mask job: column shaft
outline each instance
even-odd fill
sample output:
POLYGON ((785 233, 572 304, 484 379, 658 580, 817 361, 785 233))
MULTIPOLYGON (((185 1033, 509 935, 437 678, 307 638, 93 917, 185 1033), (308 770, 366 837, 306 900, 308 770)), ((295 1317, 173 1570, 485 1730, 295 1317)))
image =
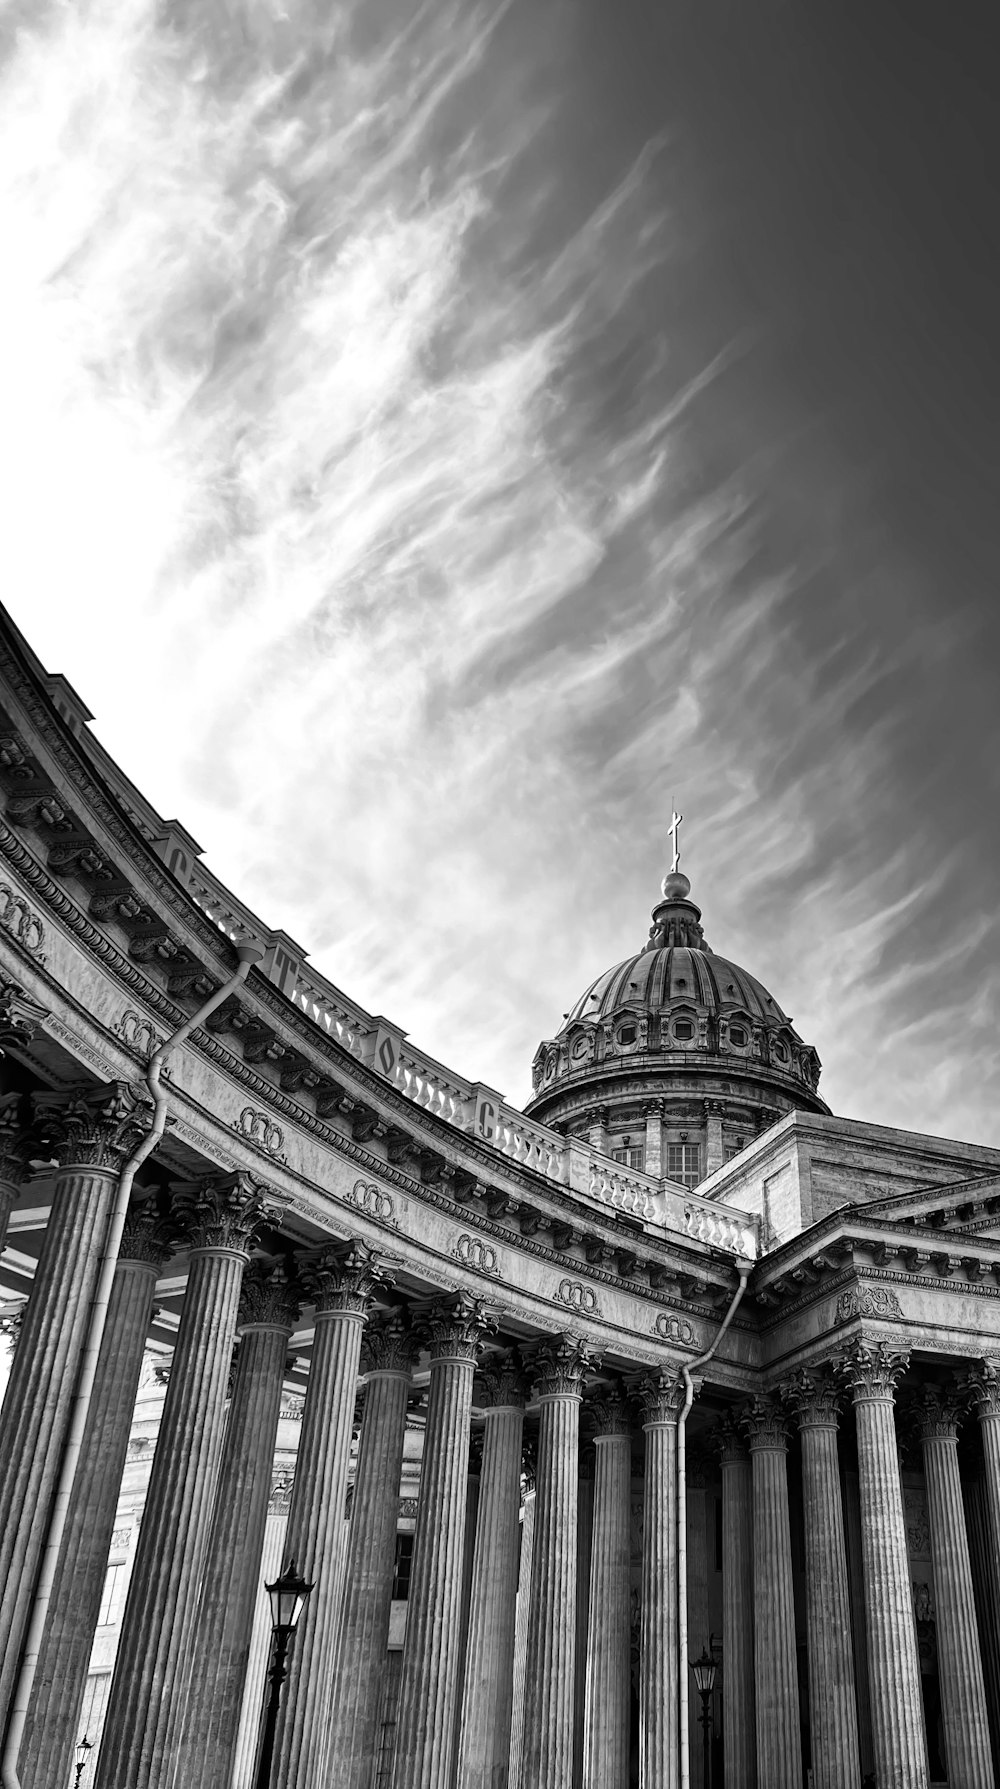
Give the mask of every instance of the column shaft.
POLYGON ((67 1166, 56 1182, 50 1215, 12 1366, 0 1422, 0 1667, 0 1729, 5 1725, 16 1679, 48 1517, 73 1404, 74 1392, 115 1184, 115 1170, 67 1166))
POLYGON ((98 1789, 144 1789, 170 1783, 173 1763, 166 1744, 174 1704, 183 1705, 200 1584, 208 1544, 224 1435, 226 1394, 248 1238, 246 1246, 205 1246, 192 1249, 188 1283, 127 1600, 96 1777, 98 1789))
POLYGON ((274 1789, 319 1789, 324 1782, 330 1732, 343 1582, 346 1494, 363 1326, 374 1287, 383 1275, 370 1250, 359 1244, 323 1249, 311 1264, 302 1264, 301 1276, 316 1298, 314 1340, 287 1529, 287 1553, 314 1588, 290 1649, 289 1666, 275 1748, 274 1789))
POLYGON ((101 1601, 158 1268, 165 1251, 155 1225, 130 1224, 123 1239, 124 1254, 116 1268, 87 1421, 37 1665, 34 1689, 28 1712, 19 1768, 23 1789, 37 1789, 70 1781, 79 1733, 78 1723, 101 1601), (129 1250, 141 1245, 145 1258, 129 1258, 129 1250))
POLYGON ((528 1620, 532 1569, 536 1498, 533 1490, 527 1497, 523 1507, 521 1525, 521 1545, 515 1625, 513 1684, 513 1705, 510 1752, 509 1789, 520 1789, 523 1754, 523 1739, 528 1620))
POLYGON ((272 1627, 270 1605, 264 1586, 279 1576, 287 1557, 285 1541, 288 1515, 287 1493, 280 1490, 272 1493, 268 1511, 252 1623, 250 1650, 242 1700, 232 1782, 233 1789, 253 1789, 259 1744, 264 1694, 272 1647, 272 1627))
POLYGON ((749 1458, 731 1428, 721 1449, 722 1499, 723 1644, 723 1738, 727 1789, 757 1789, 755 1732, 752 1472, 749 1458))
POLYGON ((805 1535, 811 1753, 814 1789, 854 1789, 860 1778, 854 1671, 844 1530, 837 1451, 836 1419, 826 1423, 802 1413, 800 1420, 805 1535))
POLYGON ((462 1701, 456 1789, 505 1789, 508 1781, 513 1697, 513 1662, 517 1585, 520 1482, 523 1429, 523 1405, 492 1406, 486 1410, 465 1672, 462 1701))
POLYGON ((182 1706, 176 1708, 171 1743, 178 1753, 174 1779, 182 1789, 212 1789, 231 1780, 259 1577, 287 1347, 298 1304, 281 1268, 255 1267, 249 1271, 243 1290, 241 1337, 193 1645, 195 1664, 182 1706))
POLYGON ((630 1681, 630 1610, 629 1606, 631 1439, 626 1427, 623 1433, 598 1434, 595 1440, 594 1501, 587 1650, 583 1776, 584 1789, 628 1789, 630 1681))
POLYGON ((779 1410, 765 1398, 751 1401, 745 1420, 751 1455, 753 1504, 753 1564, 756 1629, 755 1684, 758 1781, 765 1789, 801 1789, 803 1770, 795 1634, 787 1478, 787 1445, 785 1424, 779 1410))
POLYGON ((1000 1627, 997 1622, 1000 1609, 996 1585, 1000 1563, 991 1550, 989 1522, 984 1481, 980 1475, 962 1483, 971 1568, 977 1615, 995 1776, 1000 1762, 1000 1627))
POLYGON ((861 1776, 874 1775, 874 1764, 867 1627, 865 1609, 865 1598, 858 1474, 855 1469, 844 1472, 842 1491, 852 1625, 852 1635, 861 1776))
POLYGON ((906 1355, 882 1345, 857 1342, 847 1356, 856 1416, 863 1559, 868 1634, 875 1774, 881 1789, 927 1789, 927 1765, 919 1666, 893 1414, 893 1384, 906 1365, 906 1355))
POLYGON ((957 1455, 957 1432, 939 1396, 928 1388, 928 1401, 941 1406, 941 1420, 933 1422, 925 1412, 922 1445, 934 1583, 938 1660, 949 1782, 956 1789, 993 1789, 994 1781, 989 1726, 957 1455))
POLYGON ((370 1789, 377 1744, 379 1706, 383 1683, 390 1616, 401 1476, 411 1376, 409 1358, 401 1353, 395 1369, 372 1372, 367 1381, 349 1533, 343 1609, 329 1758, 331 1778, 344 1789, 370 1789))
POLYGON ((677 1418, 683 1397, 672 1371, 643 1383, 645 1449, 640 1644, 640 1789, 677 1789, 679 1765, 677 1519, 677 1418))

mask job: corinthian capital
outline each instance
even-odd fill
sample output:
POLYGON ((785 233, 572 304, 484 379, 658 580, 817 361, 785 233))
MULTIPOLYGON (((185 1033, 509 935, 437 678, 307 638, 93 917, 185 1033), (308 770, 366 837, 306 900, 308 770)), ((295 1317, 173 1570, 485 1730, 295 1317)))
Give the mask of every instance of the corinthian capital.
POLYGON ((385 1316, 372 1318, 366 1327, 361 1346, 361 1370, 363 1374, 389 1373, 408 1376, 412 1370, 418 1346, 412 1327, 403 1311, 392 1311, 385 1316))
POLYGON ((175 1187, 174 1211, 182 1223, 192 1250, 230 1250, 248 1256, 261 1228, 274 1223, 280 1216, 282 1208, 272 1189, 245 1172, 175 1187))
POLYGON ((30 997, 18 983, 0 977, 0 1057, 4 1054, 7 1047, 14 1046, 26 1047, 33 1041, 41 1020, 47 1016, 47 1009, 30 997))
POLYGON ((896 1385, 909 1364, 909 1351, 883 1339, 873 1338, 869 1341, 858 1338, 852 1342, 838 1359, 836 1365, 852 1393, 855 1403, 878 1401, 893 1402, 896 1385))
POLYGON ((786 1413, 779 1400, 772 1396, 755 1396, 742 1406, 739 1415, 739 1421, 747 1437, 750 1451, 783 1451, 787 1449, 789 1427, 786 1413))
POLYGON ((784 1381, 780 1389, 785 1402, 796 1412, 800 1428, 837 1428, 839 1408, 843 1397, 843 1386, 829 1363, 825 1363, 810 1370, 800 1369, 784 1381))
POLYGON ((633 1421, 632 1410, 619 1384, 597 1386, 587 1397, 584 1408, 589 1421, 590 1433, 594 1439, 612 1436, 628 1436, 632 1433, 633 1421))
POLYGON ((523 1365, 518 1349, 511 1349, 493 1355, 483 1362, 476 1376, 474 1402, 481 1407, 493 1409, 522 1407, 525 1403, 527 1387, 523 1365))
POLYGON ((139 1198, 130 1205, 124 1225, 118 1259, 125 1261, 137 1261, 160 1268, 176 1246, 181 1227, 172 1214, 165 1216, 158 1207, 154 1198, 139 1198))
POLYGON ((644 1427, 676 1424, 685 1400, 685 1384, 676 1370, 665 1368, 654 1374, 644 1376, 639 1383, 638 1394, 643 1414, 644 1427))
POLYGON ((424 1303, 414 1314, 418 1331, 429 1350, 432 1360, 450 1359, 475 1362, 486 1336, 497 1331, 499 1314, 486 1302, 464 1291, 424 1303))
POLYGON ((980 1420, 1000 1415, 1000 1358, 987 1356, 976 1363, 966 1377, 965 1385, 970 1405, 975 1408, 980 1420))
POLYGON ((36 1135, 46 1152, 51 1154, 60 1167, 77 1166, 118 1171, 149 1129, 152 1113, 152 1103, 138 1095, 132 1083, 113 1081, 76 1088, 67 1094, 41 1093, 33 1095, 32 1103, 36 1121, 36 1135))
POLYGON ((344 1243, 330 1243, 300 1260, 300 1276, 315 1305, 317 1314, 367 1314, 376 1288, 392 1284, 392 1272, 389 1264, 366 1244, 357 1239, 344 1243))
POLYGON ((237 1326, 241 1332, 249 1328, 279 1329, 289 1335, 300 1313, 303 1301, 302 1289, 281 1259, 254 1260, 245 1272, 242 1283, 237 1326))
POLYGON ((960 1387, 926 1384, 919 1387, 906 1402, 906 1413, 921 1441, 957 1439, 957 1426, 969 1407, 960 1387))
POLYGON ((32 1131, 25 1121, 28 1114, 28 1100, 26 1095, 16 1092, 0 1095, 0 1181, 17 1186, 27 1174, 30 1160, 37 1151, 32 1131))
POLYGON ((720 1418, 710 1433, 709 1443, 713 1448, 722 1466, 742 1464, 747 1461, 747 1445, 739 1424, 734 1415, 729 1413, 720 1418))
POLYGON ((536 1347, 529 1367, 533 1380, 536 1397, 543 1398, 562 1396, 581 1397, 584 1378, 589 1373, 597 1370, 601 1364, 601 1357, 591 1345, 573 1334, 565 1333, 549 1341, 543 1342, 536 1347))

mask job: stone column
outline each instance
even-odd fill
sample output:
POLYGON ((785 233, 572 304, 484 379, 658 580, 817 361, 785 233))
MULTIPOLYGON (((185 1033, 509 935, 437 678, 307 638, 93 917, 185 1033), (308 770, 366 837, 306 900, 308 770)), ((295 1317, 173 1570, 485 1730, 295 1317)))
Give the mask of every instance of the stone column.
POLYGON ((587 1400, 594 1429, 595 1469, 584 1726, 583 1789, 628 1789, 630 1685, 630 1580, 631 1412, 618 1389, 587 1400))
POLYGON ((643 1115, 645 1123, 645 1151, 644 1162, 645 1172, 659 1179, 663 1174, 663 1101, 652 1101, 643 1106, 643 1115))
POLYGON ((674 1369, 643 1379, 640 1388, 645 1439, 640 1646, 640 1782, 644 1789, 677 1789, 679 1761, 678 1694, 677 1465, 677 1421, 685 1391, 674 1369))
POLYGON ((581 1440, 578 1456, 577 1495, 577 1539, 575 1573, 576 1595, 576 1616, 574 1642, 575 1663, 573 1697, 574 1719, 573 1750, 573 1785, 581 1783, 583 1770, 587 1643, 589 1624, 590 1580, 594 1507, 594 1447, 587 1437, 581 1440))
POLYGON ((876 1338, 858 1338, 847 1350, 842 1364, 855 1406, 873 1733, 877 1782, 891 1789, 927 1789, 928 1776, 919 1665, 893 1413, 894 1386, 908 1364, 908 1353, 876 1338))
POLYGON ((963 1476, 962 1486, 973 1584, 977 1612, 995 1775, 1000 1774, 1000 1627, 997 1622, 1000 1612, 996 1584, 1000 1563, 992 1548, 984 1479, 978 1461, 971 1474, 963 1476))
POLYGON ((272 1489, 269 1501, 252 1624, 250 1649, 242 1702, 232 1784, 232 1789, 253 1789, 259 1743, 264 1691, 273 1645, 270 1603, 264 1586, 280 1575, 287 1557, 285 1539, 287 1527, 291 1473, 272 1473, 272 1489))
POLYGON ((124 1228, 87 1420, 37 1664, 34 1688, 28 1711, 19 1767, 23 1789, 70 1782, 80 1729, 78 1724, 101 1601, 158 1271, 165 1260, 177 1227, 150 1202, 133 1205, 124 1228))
POLYGON ((22 1181, 27 1173, 29 1158, 32 1152, 30 1132, 24 1121, 27 1097, 19 1092, 8 1092, 0 1095, 0 1251, 4 1248, 10 1213, 19 1194, 22 1181))
POLYGON ((300 1277, 315 1302, 314 1337, 286 1537, 287 1555, 314 1587, 292 1644, 275 1749, 274 1789, 322 1789, 329 1742, 341 1605, 345 1543, 345 1505, 363 1327, 375 1288, 388 1277, 378 1258, 364 1243, 354 1241, 325 1246, 300 1262, 300 1277))
POLYGON ((97 1789, 167 1789, 174 1767, 166 1743, 175 1706, 184 1707, 201 1579, 208 1547, 224 1436, 227 1390, 243 1274, 258 1227, 276 1215, 266 1188, 244 1173, 180 1189, 174 1205, 191 1239, 189 1275, 126 1604, 96 1775, 97 1789))
POLYGON ((329 1777, 344 1789, 370 1789, 378 1739, 378 1719, 389 1630, 402 1467, 415 1341, 402 1313, 395 1311, 382 1320, 371 1320, 362 1344, 360 1367, 367 1377, 348 1543, 344 1599, 329 1753, 329 1777))
POLYGON ((810 1719, 813 1789, 855 1789, 860 1780, 860 1770, 849 1587, 837 1444, 838 1408, 841 1392, 828 1367, 796 1374, 787 1388, 789 1401, 797 1411, 801 1450, 805 1542, 810 1719))
POLYGON ((589 1347, 576 1336, 565 1335, 539 1347, 532 1365, 535 1393, 540 1403, 535 1528, 525 1674, 525 1701, 521 1789, 572 1789, 573 1760, 579 1416, 584 1373, 599 1364, 589 1347))
POLYGON ((706 1145, 705 1177, 709 1176, 724 1164, 723 1123, 723 1108, 721 1102, 713 1100, 705 1100, 706 1145))
POLYGON ((793 1597, 787 1478, 787 1421, 774 1397, 755 1397, 742 1408, 741 1423, 748 1438, 751 1461, 753 1504, 753 1568, 756 1629, 755 1682, 758 1779, 763 1789, 800 1789, 803 1775, 793 1597))
POLYGON ((991 1743, 957 1452, 957 1427, 963 1404, 954 1392, 939 1386, 925 1385, 913 1400, 923 1457, 934 1584, 938 1662, 949 1782, 961 1789, 994 1789, 991 1743))
POLYGON ((488 1361, 480 1372, 477 1395, 484 1412, 484 1435, 456 1781, 457 1789, 507 1789, 511 1740, 514 1648, 517 1593, 521 1465, 525 1388, 518 1356, 511 1352, 488 1361))
POLYGON ((0 1731, 8 1720, 52 1498, 56 1487, 118 1173, 147 1127, 149 1105, 139 1103, 128 1084, 116 1082, 79 1090, 68 1096, 37 1095, 39 1154, 54 1155, 60 1164, 49 1218, 0 1417, 0 1669, 0 1731))
POLYGON ((842 1495, 851 1611, 859 1749, 862 1778, 874 1774, 875 1759, 873 1750, 868 1641, 865 1607, 864 1574, 858 1474, 856 1468, 845 1470, 842 1483, 842 1495))
POLYGON ((609 1114, 607 1108, 598 1108, 587 1114, 588 1132, 588 1140, 592 1150, 603 1155, 608 1154, 609 1144, 608 1126, 609 1114))
POLYGON ((989 1541, 990 1579, 994 1609, 1000 1623, 1000 1359, 984 1358, 966 1380, 966 1390, 978 1417, 984 1460, 983 1490, 989 1541))
POLYGON ((420 1311, 417 1324, 430 1349, 431 1374, 403 1656, 392 1778, 393 1789, 451 1789, 455 1742, 460 1604, 463 1567, 466 1488, 469 1456, 469 1427, 475 1366, 481 1342, 496 1325, 496 1317, 483 1302, 464 1292, 432 1302, 420 1311))
POLYGON ((726 1789, 757 1789, 754 1663, 753 1513, 751 1462, 737 1423, 725 1418, 713 1432, 721 1465, 722 1488, 723 1660, 722 1704, 726 1789))
POLYGON ((536 1497, 532 1478, 531 1487, 524 1500, 521 1523, 521 1543, 515 1627, 513 1685, 513 1706, 510 1754, 509 1789, 520 1789, 523 1754, 523 1736, 528 1615, 529 1611, 536 1497))
POLYGON ((175 1782, 184 1789, 212 1789, 231 1780, 258 1586, 288 1343, 301 1306, 301 1293, 279 1260, 254 1262, 243 1279, 238 1321, 240 1335, 225 1442, 193 1644, 194 1667, 182 1704, 176 1706, 168 1749, 176 1751, 175 1782))
POLYGON ((471 1608, 472 1584, 480 1494, 482 1461, 485 1437, 484 1428, 478 1424, 470 1427, 469 1442, 470 1446, 465 1503, 465 1521, 463 1543, 463 1570, 460 1603, 458 1657, 459 1661, 455 1697, 456 1722, 454 1743, 456 1759, 460 1735, 471 1608))

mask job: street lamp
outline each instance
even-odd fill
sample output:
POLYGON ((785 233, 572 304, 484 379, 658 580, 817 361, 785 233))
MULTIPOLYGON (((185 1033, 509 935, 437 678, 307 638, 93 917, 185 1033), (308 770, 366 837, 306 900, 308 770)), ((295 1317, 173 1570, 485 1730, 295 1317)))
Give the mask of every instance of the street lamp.
POLYGON ((711 1715, 710 1704, 715 1684, 717 1668, 712 1654, 706 1646, 698 1659, 690 1662, 701 1701, 701 1712, 699 1718, 703 1731, 704 1789, 712 1789, 711 1732, 711 1715))
POLYGON ((254 1789, 269 1789, 273 1754, 282 1685, 286 1675, 286 1663, 288 1648, 304 1604, 314 1585, 306 1582, 297 1571, 294 1560, 290 1560, 283 1573, 272 1584, 264 1584, 270 1600, 272 1620, 273 1654, 268 1680, 270 1687, 260 1746, 254 1789))
POLYGON ((94 1747, 85 1734, 78 1742, 76 1748, 75 1781, 75 1789, 78 1789, 88 1758, 89 1751, 94 1747))

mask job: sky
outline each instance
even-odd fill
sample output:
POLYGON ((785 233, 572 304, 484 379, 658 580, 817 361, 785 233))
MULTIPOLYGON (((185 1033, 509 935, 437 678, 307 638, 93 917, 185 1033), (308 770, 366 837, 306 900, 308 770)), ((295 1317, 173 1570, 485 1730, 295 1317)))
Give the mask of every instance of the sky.
POLYGON ((533 1053, 595 974, 641 946, 665 868, 672 803, 683 811, 682 854, 712 947, 758 975, 821 1055, 825 1099, 841 1115, 1000 1146, 998 571, 997 137, 992 8, 872 0, 507 0, 0 0, 0 450, 2 598, 46 665, 67 675, 96 715, 93 730, 158 809, 194 833, 210 868, 362 1006, 389 1015, 438 1060, 523 1102, 533 1053))

